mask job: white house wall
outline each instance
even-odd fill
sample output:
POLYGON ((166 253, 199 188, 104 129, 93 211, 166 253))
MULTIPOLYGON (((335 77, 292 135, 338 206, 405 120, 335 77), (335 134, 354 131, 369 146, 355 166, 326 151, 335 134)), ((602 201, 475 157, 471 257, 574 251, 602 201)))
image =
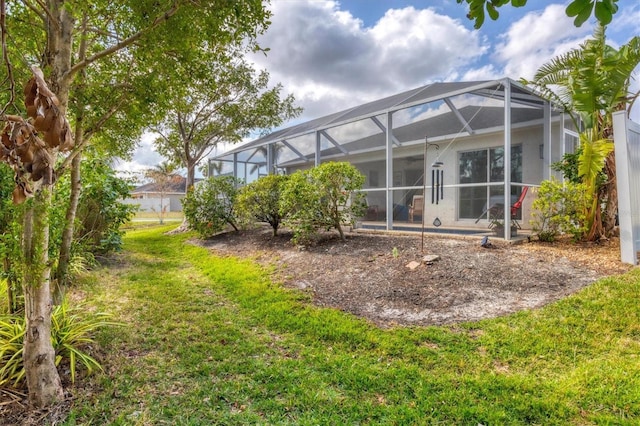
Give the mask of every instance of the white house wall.
MULTIPOLYGON (((460 152, 504 146, 503 131, 491 134, 461 137, 454 142, 448 141, 439 141, 437 150, 432 144, 428 149, 427 154, 428 169, 426 186, 431 186, 431 164, 437 159, 443 162, 444 180, 444 198, 436 204, 431 204, 431 189, 427 187, 425 223, 431 224, 435 217, 439 218, 443 226, 487 227, 486 219, 477 224, 471 219, 458 220, 457 206, 459 177, 458 158, 460 152)), ((423 166, 424 143, 406 147, 397 147, 393 149, 394 166, 393 174, 395 182, 391 182, 392 186, 399 189, 393 190, 393 204, 407 206, 411 203, 411 193, 422 194, 422 183, 415 185, 415 174, 422 175, 423 166)), ((513 130, 512 135, 512 146, 522 145, 523 161, 522 170, 523 184, 538 185, 543 178, 544 172, 540 145, 544 143, 542 125, 531 128, 513 130)), ((342 158, 352 162, 365 176, 368 203, 384 210, 386 193, 384 150, 375 152, 342 158), (378 177, 377 186, 371 184, 371 176, 378 177)), ((530 216, 531 204, 536 195, 533 189, 527 196, 523 204, 523 225, 528 225, 530 216)))
MULTIPOLYGON (((122 200, 122 204, 134 205, 138 205, 141 212, 161 212, 161 201, 159 197, 146 197, 148 198, 126 199, 122 200)), ((185 194, 173 194, 165 197, 162 201, 162 206, 166 207, 166 212, 182 212, 182 205, 181 201, 185 194)))

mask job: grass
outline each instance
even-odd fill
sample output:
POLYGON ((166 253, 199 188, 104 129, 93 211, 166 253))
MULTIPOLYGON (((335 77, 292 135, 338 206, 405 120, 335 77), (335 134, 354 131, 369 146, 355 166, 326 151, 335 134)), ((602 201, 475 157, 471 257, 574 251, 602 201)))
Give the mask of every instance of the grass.
POLYGON ((68 424, 174 425, 317 424, 399 425, 414 424, 525 424, 637 424, 640 419, 640 271, 635 270, 624 276, 602 280, 571 297, 542 309, 490 320, 447 327, 378 329, 365 321, 339 311, 314 307, 304 293, 286 290, 270 280, 270 273, 248 260, 213 257, 206 249, 185 243, 189 235, 165 236, 162 228, 130 231, 126 238, 125 264, 97 271, 89 285, 92 304, 130 326, 106 330, 99 336, 104 353, 105 374, 93 378, 88 391, 78 391, 68 424))
MULTIPOLYGON (((160 219, 160 213, 151 211, 137 211, 132 220, 135 222, 154 222, 159 223, 160 219)), ((165 212, 163 216, 163 222, 173 222, 182 221, 184 216, 182 212, 165 212)))

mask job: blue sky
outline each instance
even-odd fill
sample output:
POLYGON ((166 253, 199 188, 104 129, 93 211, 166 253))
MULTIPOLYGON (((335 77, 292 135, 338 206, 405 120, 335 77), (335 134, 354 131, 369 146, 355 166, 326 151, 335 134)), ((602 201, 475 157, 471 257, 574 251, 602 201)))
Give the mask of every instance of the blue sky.
MULTIPOLYGON (((473 23, 466 18, 466 7, 452 0, 273 0, 269 6, 273 13, 272 25, 260 39, 260 44, 271 49, 267 55, 259 54, 250 57, 256 68, 269 70, 272 83, 282 83, 286 93, 292 93, 304 111, 298 121, 315 118, 359 104, 433 82, 486 80, 507 77, 515 79, 532 77, 536 69, 552 58, 576 47, 592 34, 594 23, 590 22, 577 29, 564 12, 567 2, 547 0, 530 0, 524 8, 502 7, 498 21, 487 20, 480 30, 473 30, 473 23)), ((610 44, 619 45, 640 34, 640 0, 618 0, 619 10, 606 32, 610 44)), ((133 161, 121 164, 121 168, 134 171, 154 166, 162 161, 151 145, 152 136, 143 139, 133 161)))

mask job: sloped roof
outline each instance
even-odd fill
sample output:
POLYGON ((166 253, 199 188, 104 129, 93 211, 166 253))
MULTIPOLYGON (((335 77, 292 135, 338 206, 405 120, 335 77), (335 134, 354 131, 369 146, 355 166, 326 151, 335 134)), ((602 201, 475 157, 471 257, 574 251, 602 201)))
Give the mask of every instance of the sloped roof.
MULTIPOLYGON (((459 133, 467 135, 461 123, 453 112, 448 112, 393 129, 395 139, 402 144, 422 140, 426 137, 435 138, 443 136, 454 137, 459 133)), ((503 125, 504 119, 504 107, 489 107, 467 106, 458 110, 460 114, 475 131, 495 128, 503 125)), ((383 150, 386 145, 386 134, 378 133, 343 144, 342 148, 351 154, 378 148, 383 150)), ((543 110, 531 108, 512 108, 511 112, 512 124, 530 123, 543 118, 543 110)), ((323 156, 329 156, 342 153, 337 147, 331 146, 321 151, 323 156)), ((284 164, 293 164, 300 161, 300 159, 285 162, 284 164)), ((314 153, 306 156, 307 160, 313 160, 314 153)))
MULTIPOLYGON (((511 85, 512 99, 535 103, 542 102, 531 90, 514 81, 507 79, 491 81, 456 82, 447 82, 433 83, 374 101, 275 131, 267 135, 232 149, 216 157, 220 159, 229 155, 245 151, 272 143, 326 129, 391 112, 467 93, 473 93, 483 96, 490 96, 501 100, 504 96, 503 89, 498 90, 507 80, 511 85)), ((394 136, 399 139, 397 132, 402 132, 401 128, 394 128, 394 136)), ((445 114, 443 118, 450 122, 451 114, 445 114)), ((429 123, 434 124, 433 119, 428 119, 429 123)), ((430 137, 437 136, 430 131, 430 137)), ((421 122, 415 123, 419 128, 421 122)), ((425 137, 423 133, 420 137, 425 137)), ((488 112, 484 113, 496 114, 488 112)))
POLYGON ((154 182, 147 183, 137 187, 131 191, 132 194, 147 193, 158 193, 162 192, 169 193, 186 193, 186 178, 181 176, 176 177, 167 183, 162 191, 159 184, 154 182))

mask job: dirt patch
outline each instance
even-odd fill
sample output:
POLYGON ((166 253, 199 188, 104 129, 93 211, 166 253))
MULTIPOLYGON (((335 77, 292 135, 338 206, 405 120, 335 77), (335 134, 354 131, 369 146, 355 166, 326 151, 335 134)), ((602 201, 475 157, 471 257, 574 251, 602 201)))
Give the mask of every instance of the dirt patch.
POLYGON ((481 247, 481 237, 461 238, 426 235, 423 253, 421 236, 351 233, 344 242, 333 234, 326 234, 315 246, 304 248, 296 247, 290 242, 291 234, 285 231, 273 238, 270 229, 260 228, 256 230, 222 234, 200 243, 218 255, 231 255, 253 258, 263 265, 276 265, 275 279, 287 287, 311 293, 314 301, 318 306, 333 307, 366 318, 381 327, 400 325, 439 325, 494 317, 525 309, 537 308, 571 294, 602 277, 622 273, 631 268, 619 262, 619 246, 616 239, 599 244, 576 244, 566 241, 549 244, 538 242, 511 244, 495 238, 490 239, 491 247, 481 247), (428 255, 438 256, 437 260, 424 259, 428 255), (414 268, 407 267, 412 261, 414 268))

